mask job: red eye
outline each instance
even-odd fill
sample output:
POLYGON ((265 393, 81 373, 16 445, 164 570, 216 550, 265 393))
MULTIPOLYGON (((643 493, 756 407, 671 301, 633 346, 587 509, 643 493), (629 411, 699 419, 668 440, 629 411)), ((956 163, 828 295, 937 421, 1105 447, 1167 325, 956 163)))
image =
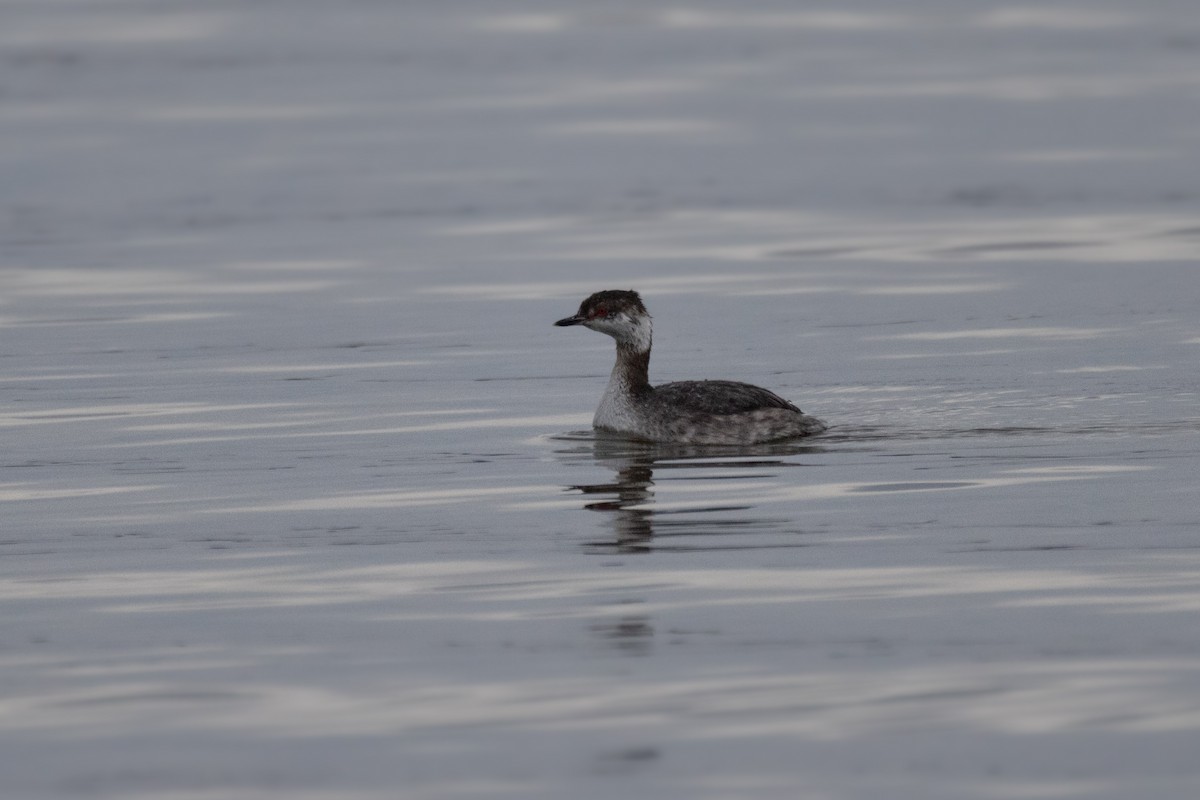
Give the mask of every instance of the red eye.
POLYGON ((593 312, 593 318, 603 318, 608 316, 608 310, 603 306, 598 306, 593 312))

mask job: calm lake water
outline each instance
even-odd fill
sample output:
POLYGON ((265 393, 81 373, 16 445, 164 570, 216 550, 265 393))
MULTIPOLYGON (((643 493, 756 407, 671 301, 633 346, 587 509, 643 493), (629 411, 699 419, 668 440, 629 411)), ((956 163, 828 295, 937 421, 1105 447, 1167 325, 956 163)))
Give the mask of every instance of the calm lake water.
POLYGON ((0 3, 0 429, 0 789, 10 798, 792 798, 1187 798, 1200 793, 1200 272, 1200 28, 1193 2, 839 4, 835 10, 787 3, 288 3, 22 2, 0 3), (656 320, 654 381, 726 377, 771 387, 833 427, 817 439, 745 449, 658 448, 593 434, 589 423, 613 359, 608 338, 550 325, 598 288, 638 288, 656 320))

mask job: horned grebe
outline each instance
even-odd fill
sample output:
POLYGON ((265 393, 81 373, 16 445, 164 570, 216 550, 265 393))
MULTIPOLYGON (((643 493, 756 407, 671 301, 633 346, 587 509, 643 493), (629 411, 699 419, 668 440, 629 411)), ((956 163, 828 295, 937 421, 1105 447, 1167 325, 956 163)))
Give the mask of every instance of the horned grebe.
POLYGON ((755 444, 818 434, 828 426, 772 392, 750 384, 719 380, 673 382, 653 388, 647 380, 652 338, 651 318, 636 291, 608 290, 595 293, 582 302, 577 314, 553 323, 558 326, 582 325, 615 338, 617 359, 592 423, 596 428, 618 432, 654 442, 725 445, 755 444))

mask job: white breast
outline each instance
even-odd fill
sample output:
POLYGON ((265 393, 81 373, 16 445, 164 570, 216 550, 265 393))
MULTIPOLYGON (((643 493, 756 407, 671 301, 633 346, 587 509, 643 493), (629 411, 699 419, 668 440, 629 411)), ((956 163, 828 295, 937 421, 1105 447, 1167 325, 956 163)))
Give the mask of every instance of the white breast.
POLYGON ((593 426, 610 430, 635 433, 639 430, 638 417, 629 392, 615 371, 610 379, 593 418, 593 426))

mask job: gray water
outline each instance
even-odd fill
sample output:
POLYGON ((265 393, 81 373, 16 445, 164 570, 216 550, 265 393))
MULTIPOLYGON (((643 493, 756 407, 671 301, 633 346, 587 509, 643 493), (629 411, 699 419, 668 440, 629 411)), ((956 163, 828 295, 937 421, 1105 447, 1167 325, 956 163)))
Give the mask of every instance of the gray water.
POLYGON ((1010 3, 615 3, 19 2, 0 3, 0 428, 0 785, 6 798, 799 798, 1187 798, 1200 791, 1200 404, 1200 193, 1200 25, 1192 2, 1010 3), (598 288, 638 288, 656 319, 654 381, 723 377, 769 386, 834 427, 811 441, 746 449, 682 450, 594 436, 588 425, 613 357, 607 338, 550 325, 598 288))

